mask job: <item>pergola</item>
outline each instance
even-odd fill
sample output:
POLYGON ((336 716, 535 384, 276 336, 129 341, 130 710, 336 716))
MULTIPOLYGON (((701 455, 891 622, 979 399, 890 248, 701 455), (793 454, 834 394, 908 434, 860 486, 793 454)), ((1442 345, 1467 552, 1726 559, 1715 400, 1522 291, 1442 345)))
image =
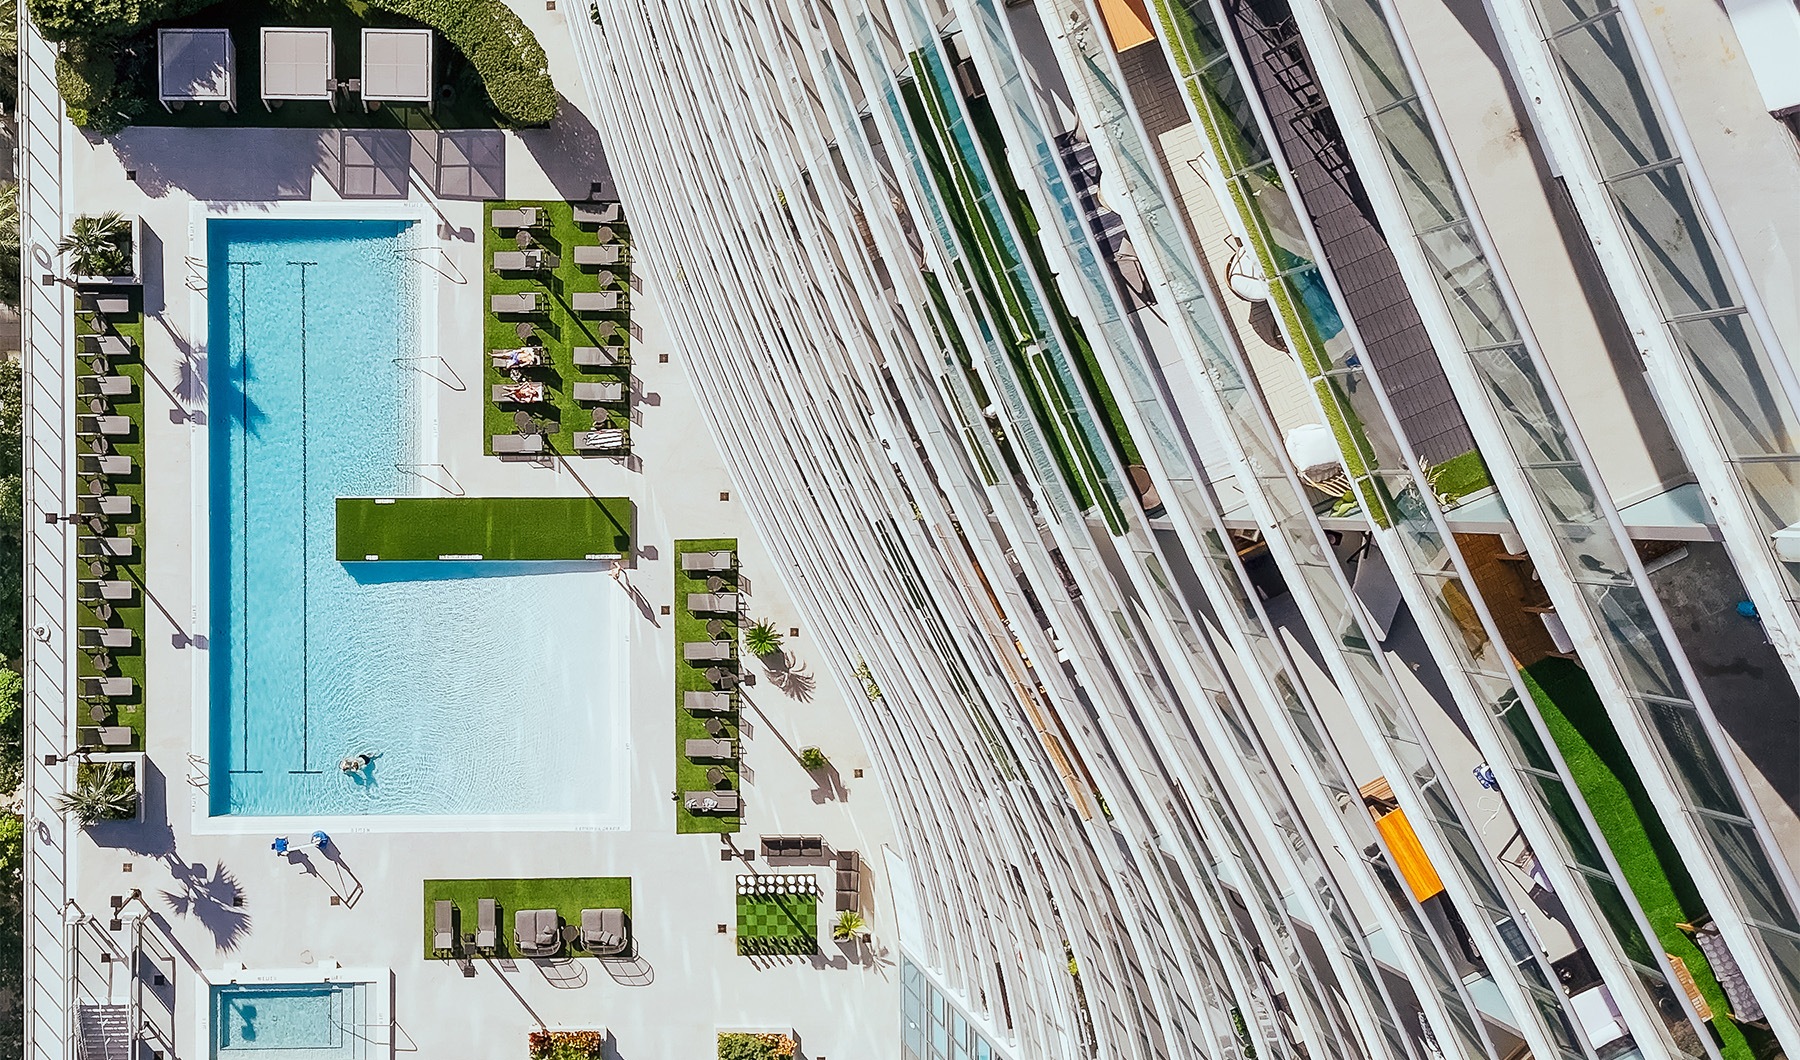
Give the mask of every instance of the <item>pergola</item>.
POLYGON ((332 32, 329 28, 263 27, 261 31, 261 95, 266 107, 272 109, 272 101, 295 100, 321 100, 329 102, 335 111, 336 85, 332 32))
POLYGON ((383 102, 425 104, 430 109, 435 98, 434 31, 427 28, 363 28, 362 35, 361 95, 366 109, 370 102, 383 102))
POLYGON ((189 102, 214 102, 226 109, 236 110, 235 51, 229 29, 161 28, 157 32, 159 100, 170 111, 189 102))

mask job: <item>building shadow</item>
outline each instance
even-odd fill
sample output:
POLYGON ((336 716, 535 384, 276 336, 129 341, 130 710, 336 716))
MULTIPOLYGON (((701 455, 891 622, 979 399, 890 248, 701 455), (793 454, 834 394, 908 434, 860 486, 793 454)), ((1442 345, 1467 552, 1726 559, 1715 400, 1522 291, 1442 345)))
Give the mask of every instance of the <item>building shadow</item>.
MULTIPOLYGON (((451 199, 485 200, 505 198, 505 137, 499 130, 458 130, 437 133, 431 159, 431 186, 439 197, 451 199)), ((421 174, 428 171, 419 166, 421 174)))
POLYGON ((187 129, 138 126, 127 129, 107 141, 130 178, 151 198, 161 199, 177 188, 202 201, 233 201, 247 203, 311 198, 312 175, 318 164, 319 148, 289 130, 245 128, 187 129), (225 158, 246 160, 246 164, 219 164, 225 158))
POLYGON ((317 167, 319 172, 340 196, 347 199, 405 198, 408 192, 412 165, 412 139, 405 130, 367 129, 326 131, 319 140, 320 155, 317 167))
POLYGON ((615 201, 618 195, 600 136, 586 115, 565 96, 559 96, 560 109, 556 120, 545 128, 520 130, 517 136, 548 176, 562 198, 572 201, 590 200, 615 201))

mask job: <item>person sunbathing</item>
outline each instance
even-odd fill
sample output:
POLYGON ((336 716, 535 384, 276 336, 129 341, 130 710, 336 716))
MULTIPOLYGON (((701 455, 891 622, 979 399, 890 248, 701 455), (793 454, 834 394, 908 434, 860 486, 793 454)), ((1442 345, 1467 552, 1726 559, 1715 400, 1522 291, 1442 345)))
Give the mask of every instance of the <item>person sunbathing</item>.
POLYGON ((534 346, 521 346, 507 351, 507 361, 506 368, 539 366, 544 363, 542 347, 534 346))

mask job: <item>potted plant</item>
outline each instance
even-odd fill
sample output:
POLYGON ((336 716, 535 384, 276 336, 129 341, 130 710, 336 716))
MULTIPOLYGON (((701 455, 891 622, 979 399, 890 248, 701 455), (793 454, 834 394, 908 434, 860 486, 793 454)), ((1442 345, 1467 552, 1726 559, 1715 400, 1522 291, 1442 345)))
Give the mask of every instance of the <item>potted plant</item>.
POLYGON ((810 772, 817 772, 826 768, 829 763, 827 756, 817 746, 809 746, 801 749, 799 753, 799 759, 804 768, 810 772))
POLYGON ((58 252, 68 257, 70 270, 77 283, 104 284, 129 284, 139 282, 140 234, 138 217, 127 218, 115 211, 97 215, 83 215, 75 219, 68 234, 57 245, 58 252))
POLYGON ((744 634, 746 647, 759 658, 766 658, 780 652, 783 642, 783 636, 772 623, 765 619, 747 627, 744 634))
POLYGON ((856 910, 843 910, 832 924, 832 933, 834 940, 842 942, 852 941, 862 933, 866 926, 866 919, 856 910))
POLYGON ((55 804, 59 812, 71 814, 83 829, 108 821, 136 820, 141 812, 136 756, 125 756, 122 760, 84 761, 77 767, 77 787, 56 797, 55 804))
POLYGON ((727 1032, 717 1034, 718 1060, 788 1060, 796 1055, 797 1042, 791 1034, 780 1032, 727 1032))
POLYGON ((604 1055, 606 1032, 599 1030, 557 1030, 541 1029, 529 1033, 529 1055, 532 1060, 597 1060, 604 1055))

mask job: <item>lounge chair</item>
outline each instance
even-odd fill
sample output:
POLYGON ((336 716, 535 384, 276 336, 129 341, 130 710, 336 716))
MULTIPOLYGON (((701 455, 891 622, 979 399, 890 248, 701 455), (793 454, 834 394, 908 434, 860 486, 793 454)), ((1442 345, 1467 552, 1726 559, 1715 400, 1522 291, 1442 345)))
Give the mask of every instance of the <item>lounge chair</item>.
POLYGON ((85 496, 80 498, 78 508, 80 514, 110 517, 123 517, 130 516, 134 510, 132 497, 128 495, 116 494, 115 495, 85 496))
POLYGON ((514 368, 534 368, 550 366, 550 358, 547 350, 543 346, 530 345, 501 350, 490 350, 492 367, 502 371, 514 368))
POLYGON ((598 245, 578 245, 573 249, 574 261, 576 265, 607 265, 616 264, 621 261, 621 248, 618 244, 598 245))
POLYGON ((578 224, 606 224, 620 220, 622 216, 621 203, 611 202, 595 205, 574 204, 573 209, 573 219, 578 224))
POLYGON ((78 542, 77 555, 86 558, 129 558, 134 555, 134 539, 126 537, 113 537, 97 538, 84 536, 78 542))
POLYGON ((84 355, 97 353, 105 357, 128 357, 136 351, 132 343, 127 337, 116 335, 86 335, 80 337, 84 355))
POLYGON ((120 676, 102 676, 100 677, 82 677, 79 681, 80 696, 91 698, 121 698, 131 696, 135 686, 132 678, 120 676))
POLYGON ((736 567, 735 553, 731 550, 713 550, 704 552, 689 552, 682 555, 682 570, 688 572, 730 571, 736 567))
POLYGON ((688 791, 683 793, 683 804, 690 812, 697 813, 737 814, 740 808, 740 794, 734 790, 712 789, 714 790, 688 791))
POLYGON ((496 404, 540 404, 550 400, 550 388, 538 383, 521 384, 513 383, 505 383, 492 385, 492 401, 496 404), (519 397, 521 391, 528 393, 534 390, 541 396, 529 399, 519 397))
POLYGON ((77 420, 77 434, 82 435, 124 436, 131 433, 132 423, 128 417, 120 415, 78 415, 77 420))
POLYGON ((475 940, 475 949, 483 951, 491 951, 497 946, 497 901, 490 898, 478 899, 478 927, 475 940))
POLYGON ((129 396, 133 389, 133 381, 129 376, 115 375, 83 375, 78 378, 78 393, 84 396, 119 397, 129 396))
POLYGON ((595 956, 603 957, 615 955, 625 951, 628 945, 625 913, 621 908, 582 909, 580 938, 582 947, 595 956))
POLYGON ((580 433, 575 436, 575 449, 582 451, 614 451, 626 448, 627 438, 624 429, 599 429, 580 433))
POLYGON ((684 755, 691 760, 728 760, 736 757, 735 742, 728 738, 691 738, 684 741, 684 755))
POLYGON ((684 707, 691 712, 729 712, 732 708, 731 692, 717 690, 699 691, 691 690, 684 692, 684 707))
POLYGON ((492 436, 493 454, 498 455, 537 455, 545 452, 544 438, 540 435, 527 435, 512 434, 492 436))
POLYGON ((515 946, 521 956, 532 957, 544 957, 553 956, 560 951, 562 943, 559 914, 552 909, 520 910, 515 915, 515 946))
POLYGON ((86 601, 123 601, 131 599, 134 594, 135 588, 132 582, 125 580, 84 580, 78 584, 78 597, 86 601))
POLYGON ((494 229, 533 228, 539 223, 539 211, 535 206, 506 209, 496 209, 491 213, 490 223, 494 229))
POLYGON ((555 269, 559 263, 559 259, 539 247, 521 251, 500 251, 495 253, 493 259, 493 267, 496 272, 515 272, 538 271, 548 268, 555 269))
POLYGON ((683 657, 687 662, 719 661, 730 660, 735 657, 734 642, 726 640, 711 640, 686 643, 683 647, 683 657))
POLYGON ((572 394, 575 401, 607 404, 617 404, 625 401, 625 392, 624 383, 617 381, 609 382, 575 382, 572 387, 572 394))
POLYGON ((606 347, 584 346, 573 347, 573 363, 579 367, 617 367, 620 362, 616 352, 606 347))
POLYGON ((78 454, 78 470, 83 474, 92 475, 96 474, 111 477, 123 477, 132 474, 133 462, 129 456, 120 454, 101 455, 89 454, 78 454))
POLYGON ((434 904, 434 923, 433 950, 454 953, 458 949, 455 923, 457 910, 453 902, 449 900, 436 900, 434 904))
POLYGON ((119 296, 97 297, 94 303, 98 312, 108 316, 124 315, 130 312, 130 301, 128 297, 119 296))
POLYGON ((85 649, 121 650, 133 648, 135 635, 131 629, 120 627, 79 627, 78 632, 78 647, 85 649))
POLYGON ((610 291, 576 292, 571 295, 571 309, 576 312, 609 312, 618 310, 620 306, 619 292, 615 290, 610 291))
POLYGON ((737 593, 689 593, 687 597, 688 611, 696 613, 712 613, 735 614, 739 609, 739 602, 737 593))
POLYGON ((496 294, 491 297, 492 312, 496 314, 528 314, 537 312, 539 305, 537 292, 529 291, 512 294, 496 294))
POLYGON ((79 746, 87 747, 118 748, 128 747, 134 739, 134 732, 129 726, 99 726, 97 727, 79 727, 77 733, 77 742, 79 746))

